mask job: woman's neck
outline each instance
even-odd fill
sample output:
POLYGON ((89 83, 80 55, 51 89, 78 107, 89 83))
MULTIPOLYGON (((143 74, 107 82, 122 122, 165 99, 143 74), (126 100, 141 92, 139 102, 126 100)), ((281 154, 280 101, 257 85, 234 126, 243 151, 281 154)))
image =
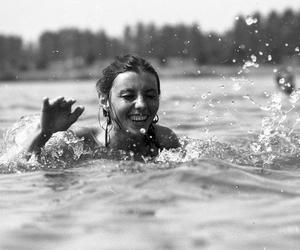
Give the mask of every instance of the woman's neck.
POLYGON ((145 141, 145 137, 143 134, 137 135, 118 129, 112 128, 112 129, 109 133, 109 142, 108 146, 111 148, 118 150, 122 150, 131 151, 135 153, 140 153, 144 152, 148 145, 145 141))

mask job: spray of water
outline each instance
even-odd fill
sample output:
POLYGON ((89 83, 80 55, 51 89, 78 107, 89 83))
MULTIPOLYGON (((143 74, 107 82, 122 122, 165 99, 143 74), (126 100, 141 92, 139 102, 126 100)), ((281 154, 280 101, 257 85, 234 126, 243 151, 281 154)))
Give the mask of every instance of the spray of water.
MULTIPOLYGON (((262 120, 261 127, 257 134, 255 131, 251 131, 251 136, 252 140, 245 139, 241 145, 233 144, 228 144, 221 142, 214 136, 203 140, 195 139, 184 137, 180 138, 182 147, 176 149, 164 150, 153 161, 146 159, 145 161, 151 165, 157 163, 158 168, 178 166, 178 163, 192 162, 204 159, 216 159, 225 160, 233 164, 244 165, 259 167, 273 167, 279 164, 282 159, 287 159, 290 157, 299 157, 300 139, 295 135, 294 131, 300 120, 300 116, 297 117, 291 125, 289 115, 295 108, 300 96, 300 91, 295 91, 290 96, 288 108, 284 107, 282 94, 265 94, 269 101, 264 105, 258 104, 252 96, 244 94, 243 98, 249 101, 267 114, 262 120)), ((5 137, 5 146, 0 161, 0 172, 5 173, 32 171, 42 169, 68 168, 74 166, 74 163, 82 159, 109 159, 134 160, 134 155, 123 152, 110 152, 106 148, 92 149, 84 143, 83 139, 77 138, 71 131, 56 133, 48 142, 42 150, 39 157, 33 155, 29 161, 25 161, 19 146, 26 137, 23 135, 35 127, 39 119, 38 115, 29 117, 24 117, 9 130, 5 137)), ((208 92, 201 100, 207 102, 210 108, 214 109, 219 103, 217 99, 211 98, 211 92, 208 92)), ((233 81, 233 90, 238 91, 243 87, 244 83, 240 83, 236 77, 233 81)), ((207 116, 207 125, 211 125, 211 119, 207 116)), ((131 164, 133 167, 138 165, 131 164)), ((141 129, 141 133, 145 132, 141 129)))
POLYGON ((257 142, 252 143, 251 148, 254 153, 261 153, 264 160, 266 166, 274 163, 277 159, 283 156, 288 157, 294 155, 298 156, 299 141, 296 136, 293 132, 296 126, 299 121, 299 117, 292 123, 293 125, 291 126, 287 118, 289 113, 295 108, 295 104, 299 98, 299 92, 294 92, 290 99, 291 106, 287 109, 284 109, 282 103, 282 94, 275 94, 271 96, 271 101, 265 106, 260 108, 269 114, 263 118, 261 130, 257 140, 257 142))

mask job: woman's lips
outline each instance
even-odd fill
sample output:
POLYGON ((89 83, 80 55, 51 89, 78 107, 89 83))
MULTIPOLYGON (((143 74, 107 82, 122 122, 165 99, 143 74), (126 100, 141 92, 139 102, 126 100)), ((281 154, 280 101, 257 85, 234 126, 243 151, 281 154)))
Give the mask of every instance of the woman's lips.
POLYGON ((134 122, 145 122, 148 118, 149 116, 148 115, 138 114, 132 114, 134 115, 130 115, 130 120, 134 122))

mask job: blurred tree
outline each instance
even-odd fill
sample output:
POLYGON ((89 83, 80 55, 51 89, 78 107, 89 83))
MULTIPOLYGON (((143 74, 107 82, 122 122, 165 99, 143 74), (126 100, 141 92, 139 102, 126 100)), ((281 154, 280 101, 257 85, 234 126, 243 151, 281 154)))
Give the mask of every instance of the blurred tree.
POLYGON ((190 58, 198 64, 225 64, 237 63, 242 64, 247 60, 252 60, 255 54, 258 63, 280 63, 286 59, 300 58, 299 48, 300 44, 300 13, 288 8, 282 14, 272 11, 265 18, 258 12, 246 17, 240 16, 236 19, 233 28, 224 34, 213 33, 208 34, 201 31, 199 24, 186 25, 182 24, 172 25, 165 25, 160 28, 151 23, 147 25, 139 22, 134 27, 126 26, 122 38, 110 38, 103 30, 95 33, 88 30, 81 31, 75 28, 62 29, 55 32, 46 31, 41 34, 38 41, 38 46, 30 46, 24 45, 21 37, 0 35, 0 70, 9 69, 16 69, 27 70, 34 63, 38 69, 46 68, 51 62, 60 61, 68 62, 72 66, 94 64, 97 60, 101 60, 127 53, 136 53, 145 57, 157 58, 164 66, 170 57, 183 58, 190 58))

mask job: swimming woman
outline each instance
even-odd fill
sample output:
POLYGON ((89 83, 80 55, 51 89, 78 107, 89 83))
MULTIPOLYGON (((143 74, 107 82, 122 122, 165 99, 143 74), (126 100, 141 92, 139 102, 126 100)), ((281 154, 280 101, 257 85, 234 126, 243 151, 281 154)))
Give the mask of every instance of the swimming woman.
MULTIPOLYGON (((157 124, 158 120, 157 111, 158 113, 160 98, 160 81, 157 73, 151 65, 145 60, 137 56, 127 55, 122 57, 117 57, 115 61, 103 70, 103 74, 96 85, 99 101, 99 112, 101 112, 106 120, 103 127, 74 129, 73 131, 78 137, 83 138, 85 142, 94 148, 99 147, 105 147, 116 151, 120 150, 133 153, 139 157, 156 156, 160 150, 165 149, 176 148, 180 146, 179 141, 176 135, 171 129, 157 124)), ((33 135, 29 135, 28 143, 25 147, 28 157, 33 153, 38 154, 42 148, 55 132, 68 130, 77 120, 84 111, 84 107, 77 107, 72 113, 72 107, 76 100, 67 100, 63 97, 50 101, 46 97, 43 102, 40 124, 33 135)))

